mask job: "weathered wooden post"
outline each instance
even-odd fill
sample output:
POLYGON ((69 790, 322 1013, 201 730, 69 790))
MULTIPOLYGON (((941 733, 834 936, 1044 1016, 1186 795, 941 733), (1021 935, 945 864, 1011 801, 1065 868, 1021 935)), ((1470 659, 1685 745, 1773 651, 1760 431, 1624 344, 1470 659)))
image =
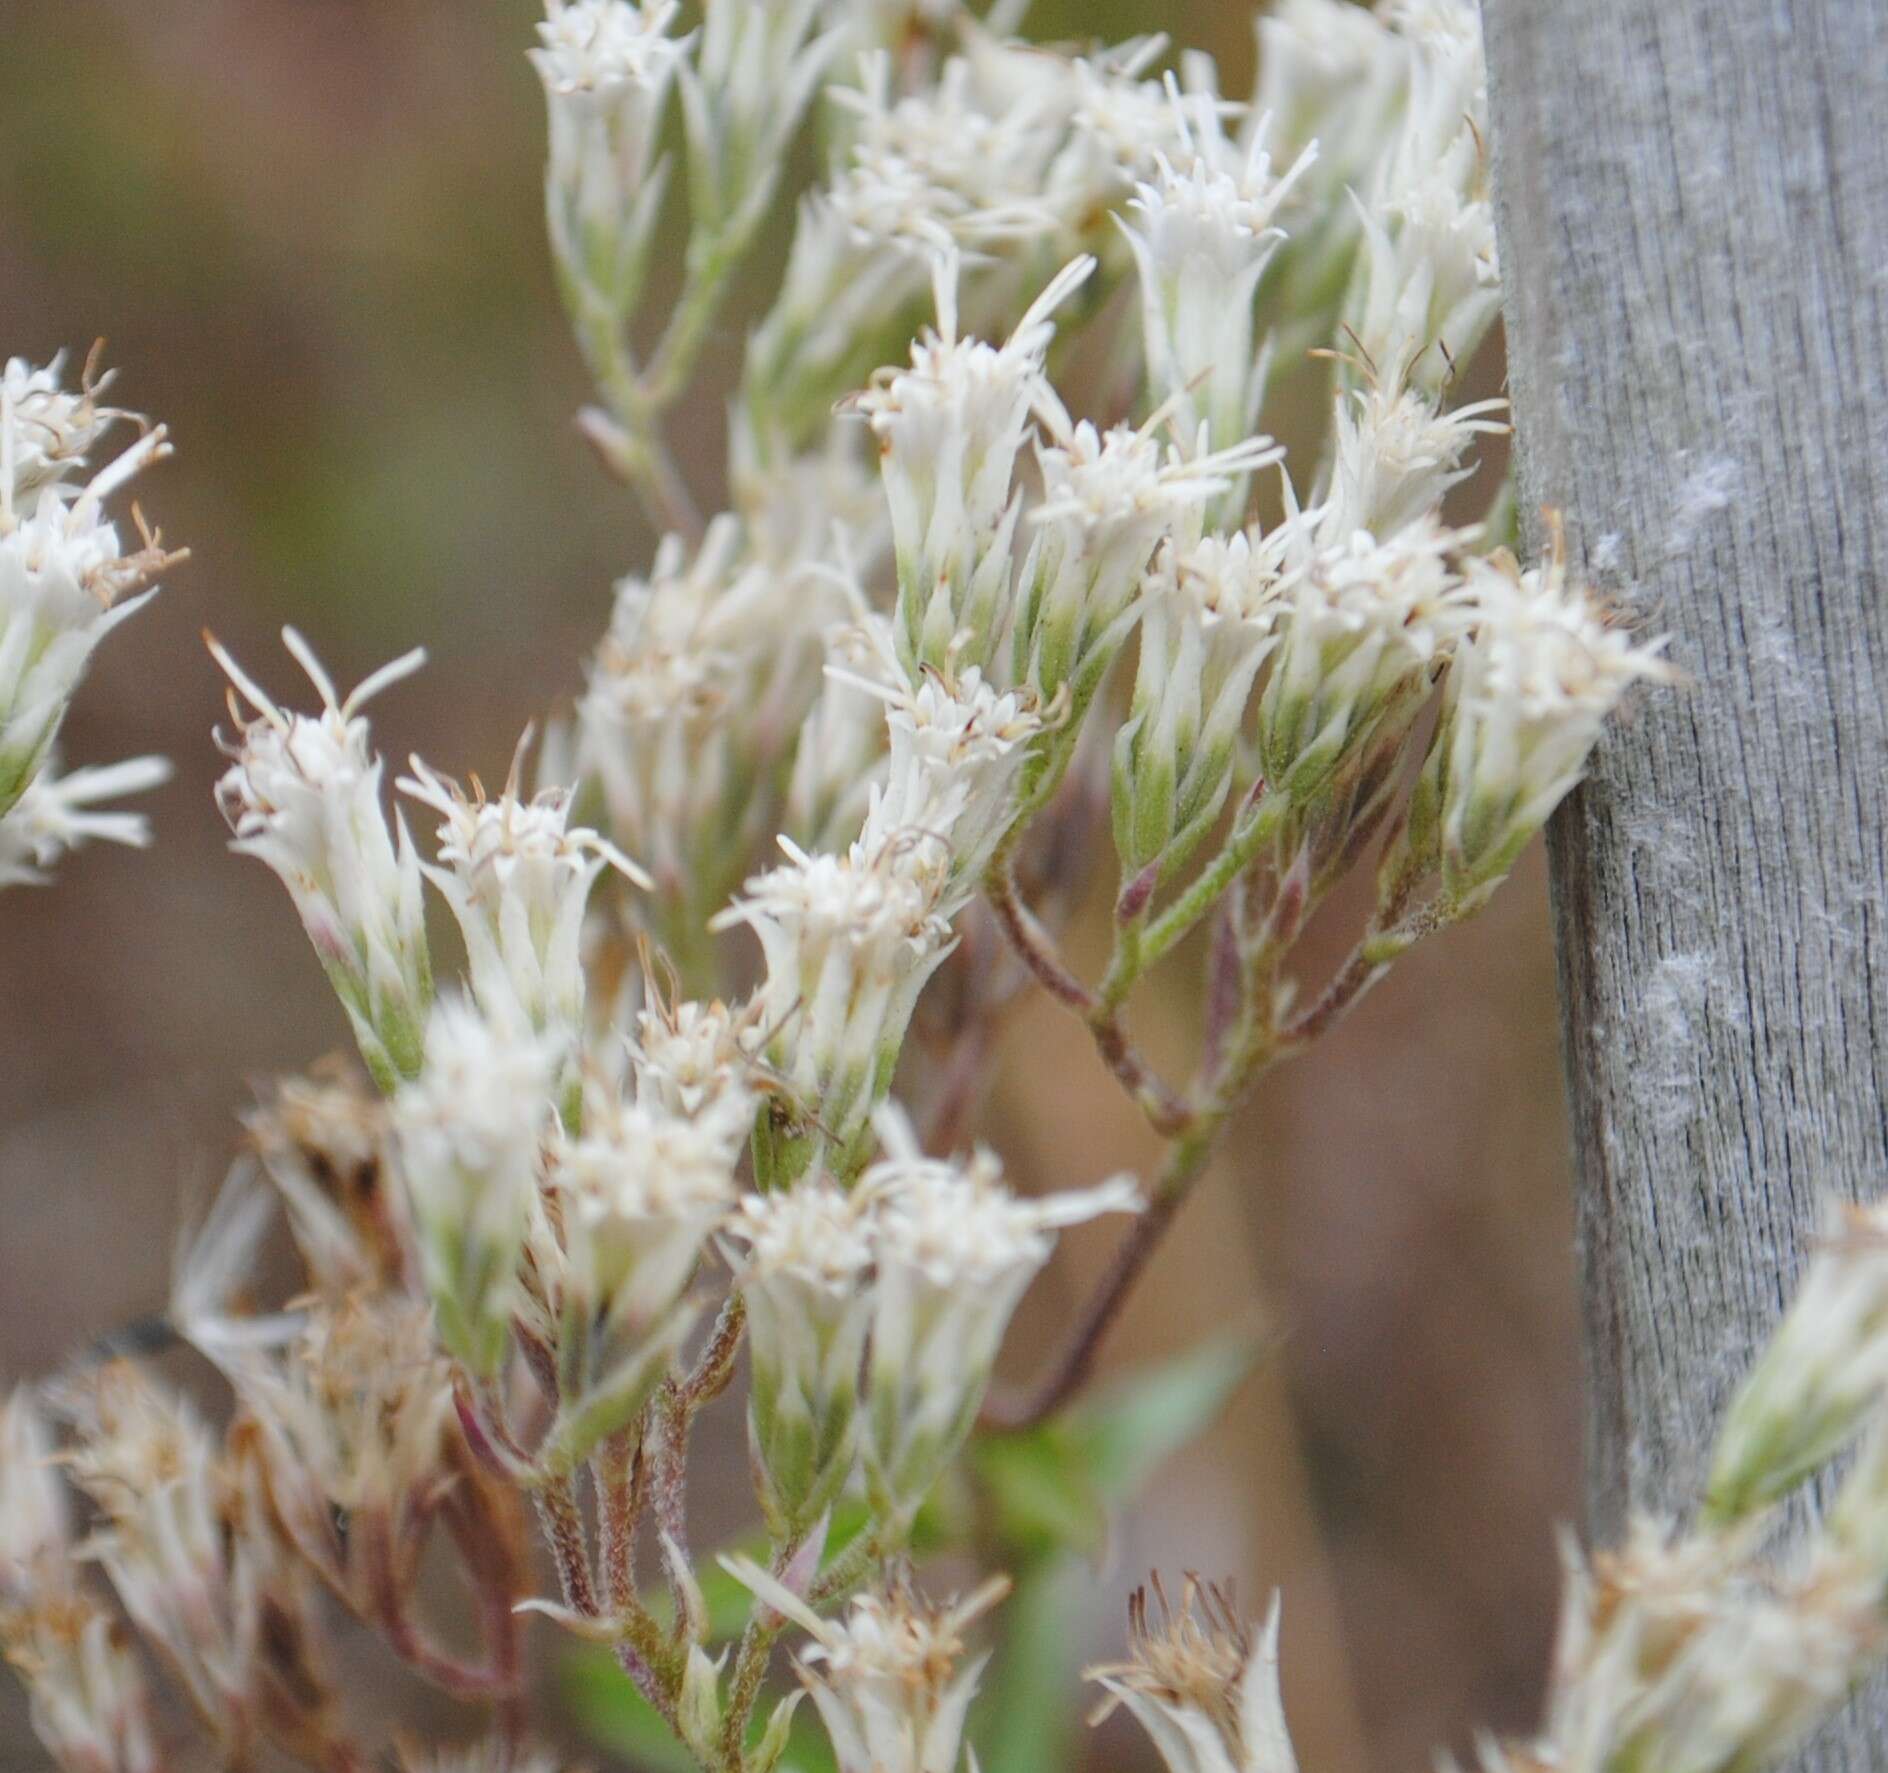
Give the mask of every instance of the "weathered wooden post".
MULTIPOLYGON (((1867 1196, 1888 1185, 1888 169, 1888 3, 1869 0, 1484 0, 1512 385, 1525 509, 1559 506, 1597 584, 1617 586, 1696 680, 1686 693, 1649 699, 1637 724, 1604 740, 1591 779, 1551 831, 1568 1073, 1576 1131, 1590 1382, 1589 1497, 1594 1534, 1610 1537, 1630 1506, 1678 1511, 1697 1495, 1710 1434, 1731 1386, 1780 1310, 1825 1191, 1867 1196)), ((1869 1698, 1809 1758, 1816 1768, 1888 1768, 1888 1708, 1869 1698)))

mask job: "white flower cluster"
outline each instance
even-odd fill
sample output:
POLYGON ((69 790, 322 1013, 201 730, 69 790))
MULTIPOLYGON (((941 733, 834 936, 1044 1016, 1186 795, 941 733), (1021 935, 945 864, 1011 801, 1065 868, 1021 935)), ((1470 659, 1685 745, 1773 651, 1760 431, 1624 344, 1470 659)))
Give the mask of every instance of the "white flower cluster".
POLYGON ((164 427, 142 429, 138 440, 88 477, 89 459, 106 432, 131 416, 100 401, 112 378, 97 375, 89 362, 76 389, 66 387, 62 358, 37 367, 17 357, 0 364, 0 886, 40 883, 60 855, 91 839, 142 846, 149 840, 146 822, 136 814, 91 811, 98 801, 147 790, 167 778, 168 766, 156 757, 59 775, 54 746, 68 707, 99 641, 155 595, 154 578, 184 556, 166 550, 133 509, 140 543, 127 549, 106 504, 142 470, 170 453, 164 427))
POLYGON ((922 1158, 900 1118, 888 1110, 879 1117, 889 1154, 849 1191, 824 1174, 803 1177, 789 1190, 747 1195, 726 1224, 737 1287, 747 1305, 754 1372, 749 1401, 750 1442, 764 1509, 781 1538, 794 1541, 811 1528, 851 1476, 862 1444, 871 1491, 891 1519, 909 1518, 965 1439, 984 1398, 999 1344, 1019 1298, 1051 1254, 1055 1230, 1109 1212, 1139 1210, 1137 1189, 1124 1177, 1088 1190, 1033 1200, 1012 1195, 988 1151, 962 1163, 922 1158), (857 1415, 862 1372, 868 1407, 863 1425, 857 1415))

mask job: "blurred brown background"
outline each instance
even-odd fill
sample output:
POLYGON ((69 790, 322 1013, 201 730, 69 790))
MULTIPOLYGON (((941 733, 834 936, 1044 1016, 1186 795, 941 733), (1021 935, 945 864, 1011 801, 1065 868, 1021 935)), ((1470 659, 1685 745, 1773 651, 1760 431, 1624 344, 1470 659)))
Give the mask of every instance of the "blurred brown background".
MULTIPOLYGON (((220 1173, 244 1079, 302 1065, 346 1032, 276 882, 226 851, 209 792, 220 690, 197 633, 209 624, 279 688, 292 677, 269 635, 285 619, 303 627, 343 681, 421 641, 433 665, 376 711, 383 750, 500 775, 521 723, 576 682, 576 661, 605 619, 610 578, 645 559, 649 536, 569 428, 586 388, 547 274, 539 210, 541 99, 522 54, 537 8, 519 0, 0 0, 0 353, 38 357, 106 335, 124 401, 173 425, 179 456, 140 486, 145 509, 194 554, 155 605, 106 645, 67 731, 73 763, 165 751, 179 776, 153 803, 159 847, 148 856, 98 849, 67 862, 54 891, 8 891, 0 915, 0 1380, 43 1372, 83 1337, 159 1303, 180 1202, 220 1173)), ((1174 1352, 1205 1333, 1262 1318, 1280 1339, 1208 1441, 1158 1479, 1093 1584, 1094 1654, 1108 1650, 1125 1592, 1150 1564, 1236 1573, 1247 1597, 1286 1590, 1285 1687, 1307 1773, 1426 1765, 1432 1747, 1530 1720, 1552 1625, 1552 1527, 1577 1507, 1578 1381, 1565 1146, 1542 872, 1536 854, 1478 923, 1418 952, 1324 1049, 1268 1082, 1109 1348, 1115 1366, 1174 1352)), ((1139 1122, 1097 1071, 1079 1030, 1045 1007, 1015 1025, 986 1121, 1026 1186, 1075 1183, 1146 1155, 1139 1122)), ((1161 28, 1219 52, 1231 92, 1250 76, 1249 8, 1222 0, 1041 0, 1031 26, 1041 36, 1161 28)), ((1080 1233, 1019 1320, 1011 1355, 1025 1371, 1109 1248, 1105 1230, 1080 1233)), ((40 1765, 14 1687, 0 1682, 0 1764, 40 1765)), ((1110 1759, 1140 1765, 1137 1739, 1109 1734, 1110 1759)), ((1327 962, 1345 940, 1340 906, 1322 942, 1327 962)))

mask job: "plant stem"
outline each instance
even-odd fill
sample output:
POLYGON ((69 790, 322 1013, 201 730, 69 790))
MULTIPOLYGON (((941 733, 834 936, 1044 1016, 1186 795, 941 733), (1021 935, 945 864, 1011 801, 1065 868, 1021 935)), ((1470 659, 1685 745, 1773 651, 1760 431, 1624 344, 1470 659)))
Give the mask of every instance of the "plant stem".
POLYGON ((572 1479, 562 1474, 545 1476, 532 1492, 546 1543, 553 1554, 566 1603, 577 1613, 593 1618, 599 1613, 583 1520, 572 1479))

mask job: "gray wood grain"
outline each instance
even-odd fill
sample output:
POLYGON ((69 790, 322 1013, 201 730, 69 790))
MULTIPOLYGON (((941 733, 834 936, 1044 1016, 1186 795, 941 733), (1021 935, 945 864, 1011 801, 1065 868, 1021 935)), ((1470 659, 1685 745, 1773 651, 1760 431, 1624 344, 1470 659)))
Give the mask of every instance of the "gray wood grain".
MULTIPOLYGON (((1524 509, 1564 509, 1576 555, 1650 627, 1670 631, 1693 686, 1649 699, 1602 746, 1591 778, 1550 831, 1569 1085, 1575 1118, 1590 1375, 1589 1495, 1595 1535, 1610 1538, 1632 1506, 1679 1514, 1693 1502, 1723 1403, 1792 1291, 1823 1192, 1868 1197, 1888 1183, 1888 963, 1883 881, 1888 789, 1888 0, 1485 0, 1499 222, 1524 509)), ((1827 1769, 1888 1768, 1888 1709, 1871 1693, 1804 1763, 1827 1769)))

